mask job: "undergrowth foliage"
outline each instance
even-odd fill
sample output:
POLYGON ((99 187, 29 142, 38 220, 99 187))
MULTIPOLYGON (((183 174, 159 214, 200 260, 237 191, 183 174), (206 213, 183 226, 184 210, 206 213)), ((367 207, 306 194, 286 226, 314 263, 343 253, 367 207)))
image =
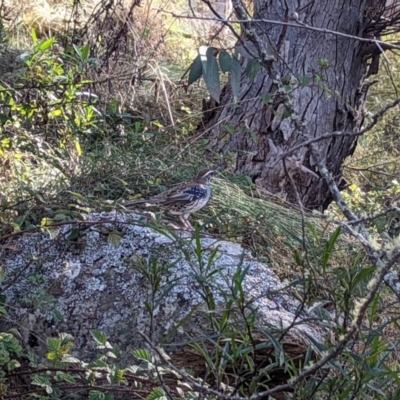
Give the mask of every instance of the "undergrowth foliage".
MULTIPOLYGON (((375 268, 362 268, 363 257, 356 249, 347 255, 347 261, 353 265, 353 270, 335 267, 337 254, 340 250, 341 231, 337 230, 324 240, 317 235, 311 235, 307 247, 307 257, 300 256, 295 250, 293 256, 298 265, 299 276, 289 284, 299 300, 297 315, 301 315, 305 306, 311 306, 313 310, 309 320, 329 328, 330 336, 323 341, 308 337, 309 345, 301 350, 294 345, 291 333, 301 321, 295 318, 289 327, 274 326, 257 318, 257 299, 248 298, 244 284, 248 269, 239 263, 225 290, 218 285, 216 277, 224 277, 224 268, 215 268, 218 247, 205 255, 198 228, 194 234, 193 241, 189 242, 162 226, 154 227, 174 241, 189 265, 205 305, 201 312, 204 326, 208 326, 208 334, 203 337, 186 337, 185 342, 201 360, 201 375, 193 371, 175 368, 163 346, 152 341, 153 323, 164 299, 179 281, 169 282, 164 279, 175 264, 160 264, 155 257, 131 259, 132 268, 150 289, 146 306, 150 323, 149 330, 141 333, 147 347, 133 350, 132 355, 136 361, 121 367, 121 359, 125 350, 114 344, 112 339, 99 330, 91 330, 91 342, 96 346, 96 355, 91 362, 74 355, 74 338, 65 332, 46 340, 46 359, 24 352, 17 328, 0 335, 0 386, 2 398, 22 398, 62 399, 79 391, 86 399, 115 399, 144 394, 149 399, 163 397, 195 398, 201 392, 214 399, 223 395, 243 399, 251 395, 261 395, 282 382, 298 378, 302 371, 312 366, 314 362, 332 349, 336 338, 345 333, 356 316, 350 312, 352 304, 365 295, 367 285, 373 274, 375 268), (217 301, 216 296, 223 296, 224 307, 217 301), (325 303, 321 301, 321 290, 325 291, 325 303)), ((391 376, 395 373, 397 363, 394 350, 385 334, 388 324, 380 319, 383 305, 381 296, 377 296, 368 309, 367 319, 350 345, 328 366, 321 371, 321 375, 312 376, 294 388, 293 395, 297 398, 344 399, 351 395, 362 398, 377 398, 383 393, 398 396, 398 389, 393 387, 391 376)), ((186 317, 168 335, 172 335, 185 325, 186 317)), ((2 307, 3 318, 8 312, 2 307)))

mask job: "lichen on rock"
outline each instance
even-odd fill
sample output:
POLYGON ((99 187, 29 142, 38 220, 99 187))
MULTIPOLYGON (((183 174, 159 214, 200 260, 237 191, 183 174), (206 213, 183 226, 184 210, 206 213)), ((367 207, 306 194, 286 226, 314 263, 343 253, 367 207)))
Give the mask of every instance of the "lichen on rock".
POLYGON ((248 313, 256 312, 256 323, 261 327, 288 327, 295 321, 293 331, 297 338, 311 336, 321 341, 321 330, 300 321, 310 316, 305 307, 299 314, 299 303, 289 293, 272 270, 255 259, 238 244, 213 238, 206 234, 198 242, 188 233, 157 230, 141 225, 135 215, 128 217, 117 212, 90 214, 87 220, 62 226, 56 230, 20 235, 1 255, 1 262, 10 285, 5 292, 8 315, 2 322, 2 328, 16 326, 23 336, 25 345, 44 357, 46 338, 65 331, 74 337, 74 356, 92 359, 94 349, 89 330, 96 329, 105 332, 113 344, 118 344, 126 355, 125 361, 129 362, 130 350, 146 346, 139 332, 146 333, 154 343, 177 348, 181 338, 199 337, 206 328, 205 317, 210 310, 205 297, 211 293, 217 309, 224 310, 227 298, 235 298, 234 277, 238 270, 246 273, 242 285, 248 304, 248 313), (72 230, 79 232, 74 240, 69 240, 72 230))

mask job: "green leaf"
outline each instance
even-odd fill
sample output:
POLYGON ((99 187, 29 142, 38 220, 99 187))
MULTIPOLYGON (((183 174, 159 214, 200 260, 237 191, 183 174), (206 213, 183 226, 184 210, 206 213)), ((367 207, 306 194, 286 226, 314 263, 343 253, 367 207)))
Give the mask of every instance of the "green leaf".
POLYGON ((132 353, 134 356, 140 360, 148 362, 151 362, 151 354, 147 350, 139 349, 137 350, 133 350, 132 353))
POLYGON ((217 254, 218 254, 219 246, 216 246, 215 250, 214 248, 213 250, 210 254, 207 262, 207 266, 209 269, 212 265, 217 254))
POLYGON ((235 57, 233 57, 233 67, 231 75, 231 84, 232 92, 234 96, 234 101, 237 102, 238 100, 240 88, 241 76, 241 66, 239 60, 235 57))
POLYGON ((74 44, 72 45, 75 52, 78 56, 81 60, 82 58, 81 49, 76 45, 74 44))
POLYGON ((90 332, 93 338, 97 344, 104 347, 104 345, 105 347, 107 342, 107 338, 106 334, 101 331, 97 330, 91 330, 90 332))
POLYGON ((365 267, 360 270, 361 271, 357 273, 355 277, 354 276, 353 284, 356 285, 361 282, 371 278, 375 271, 376 271, 376 267, 374 266, 370 267, 365 267))
POLYGON ((48 113, 48 117, 50 118, 54 117, 58 117, 62 115, 63 115, 63 110, 61 109, 55 109, 53 110, 48 113))
POLYGON ((122 234, 119 232, 117 231, 113 231, 109 233, 109 239, 112 245, 116 248, 117 248, 120 246, 120 242, 122 237, 122 234))
POLYGON ((226 51, 224 50, 219 53, 219 63, 221 70, 223 73, 230 72, 232 71, 233 65, 233 61, 231 55, 226 51))
POLYGON ((198 55, 192 63, 190 69, 188 80, 188 85, 190 85, 197 81, 199 79, 200 79, 203 73, 203 66, 200 55, 198 55))
POLYGON ((36 50, 43 52, 52 46, 55 40, 55 38, 53 37, 50 38, 40 43, 36 50))
POLYGON ((51 376, 49 375, 44 374, 40 375, 33 375, 31 382, 34 386, 35 385, 46 388, 45 389, 47 394, 51 394, 53 391, 50 381, 51 376))
POLYGON ((41 226, 44 227, 50 225, 52 225, 54 222, 55 221, 50 218, 48 218, 46 217, 41 220, 41 226))
POLYGON ((68 363, 81 364, 81 361, 79 359, 68 354, 64 354, 62 358, 62 362, 68 363))
POLYGON ((36 32, 34 28, 32 28, 31 31, 31 35, 33 42, 34 46, 36 46, 38 42, 36 32))
POLYGON ((12 328, 8 330, 9 333, 15 337, 17 337, 21 338, 21 335, 19 331, 15 328, 12 328))
POLYGON ((83 155, 82 154, 82 149, 79 141, 78 139, 74 141, 75 147, 79 156, 83 155))
POLYGON ((55 321, 60 322, 64 321, 63 320, 63 316, 61 312, 57 310, 54 310, 51 314, 55 321))
POLYGON ((83 196, 81 194, 74 192, 70 191, 68 192, 72 195, 71 196, 85 204, 87 203, 87 199, 83 196))
POLYGON ((98 369, 109 368, 109 366, 106 361, 102 360, 103 359, 99 359, 94 361, 90 363, 89 362, 88 368, 93 369, 98 369))
POLYGON ((259 60, 252 59, 248 61, 245 71, 245 73, 248 77, 250 81, 253 81, 255 77, 260 70, 261 68, 261 64, 257 61, 259 60))
POLYGON ((225 128, 229 133, 233 134, 235 130, 235 126, 233 125, 226 125, 225 128))
POLYGON ((297 78, 300 86, 304 87, 307 86, 310 80, 310 78, 309 77, 304 75, 305 76, 300 76, 297 78))
POLYGON ((117 367, 114 373, 114 378, 115 382, 119 384, 124 384, 128 382, 124 376, 124 370, 117 367))
POLYGON ((89 56, 90 51, 90 47, 88 44, 84 46, 81 50, 81 57, 83 61, 87 61, 89 56))
POLYGON ((13 359, 11 359, 9 363, 7 365, 8 370, 11 371, 15 369, 20 367, 21 365, 17 360, 13 359))
POLYGON ((77 239, 79 236, 79 232, 80 232, 78 228, 77 227, 73 227, 71 230, 70 234, 68 235, 66 239, 69 241, 73 241, 77 239))
POLYGON ((46 342, 48 351, 51 352, 59 352, 61 349, 61 340, 58 338, 48 338, 46 342))
POLYGON ((165 394, 164 390, 161 388, 155 388, 146 398, 146 400, 167 400, 167 396, 165 394))
POLYGON ((332 255, 333 251, 335 245, 337 240, 341 233, 341 227, 338 227, 334 232, 326 244, 322 256, 322 266, 324 271, 325 271, 329 260, 332 255))
POLYGON ((95 390, 91 390, 89 393, 88 399, 91 400, 106 400, 106 394, 100 391, 95 390))
POLYGON ((47 359, 51 361, 53 361, 57 360, 58 356, 56 352, 48 352, 47 355, 47 359))
POLYGON ((254 59, 259 56, 258 51, 253 43, 249 41, 244 42, 244 46, 240 44, 241 45, 236 46, 236 48, 237 52, 245 58, 249 59, 254 59))
POLYGON ((76 382, 75 379, 75 378, 72 374, 66 373, 59 371, 57 371, 55 375, 55 380, 58 382, 65 382, 73 384, 76 382))
POLYGON ((212 98, 218 103, 220 102, 220 82, 219 69, 217 61, 214 55, 216 49, 209 47, 206 53, 207 58, 206 69, 203 74, 204 79, 208 90, 212 98))
POLYGON ((271 94, 267 93, 268 94, 263 95, 261 98, 264 104, 268 105, 271 101, 271 96, 272 98, 271 94))

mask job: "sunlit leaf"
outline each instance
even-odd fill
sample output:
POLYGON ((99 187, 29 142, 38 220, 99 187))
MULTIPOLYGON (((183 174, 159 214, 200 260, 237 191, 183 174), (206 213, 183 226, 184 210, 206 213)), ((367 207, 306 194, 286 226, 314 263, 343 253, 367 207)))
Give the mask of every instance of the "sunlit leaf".
POLYGON ((52 46, 56 38, 52 37, 48 39, 40 43, 40 44, 37 49, 42 52, 43 52, 52 46))

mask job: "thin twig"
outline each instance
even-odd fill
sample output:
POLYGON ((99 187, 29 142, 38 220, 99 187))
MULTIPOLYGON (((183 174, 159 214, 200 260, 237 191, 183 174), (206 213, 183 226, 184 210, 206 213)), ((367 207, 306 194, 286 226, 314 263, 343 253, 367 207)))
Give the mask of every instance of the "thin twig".
POLYGON ((252 22, 259 22, 266 23, 274 25, 281 25, 296 28, 304 29, 319 32, 326 34, 331 34, 337 36, 377 45, 380 45, 382 49, 388 50, 391 49, 396 49, 400 50, 400 45, 387 43, 383 41, 371 38, 360 37, 328 29, 323 28, 319 28, 304 24, 293 22, 287 22, 274 20, 264 19, 253 19, 249 20, 245 19, 228 20, 223 18, 199 17, 191 17, 184 15, 179 15, 173 12, 168 11, 163 9, 156 9, 156 10, 173 16, 180 19, 187 19, 202 20, 233 24, 238 23, 242 24, 252 22))

